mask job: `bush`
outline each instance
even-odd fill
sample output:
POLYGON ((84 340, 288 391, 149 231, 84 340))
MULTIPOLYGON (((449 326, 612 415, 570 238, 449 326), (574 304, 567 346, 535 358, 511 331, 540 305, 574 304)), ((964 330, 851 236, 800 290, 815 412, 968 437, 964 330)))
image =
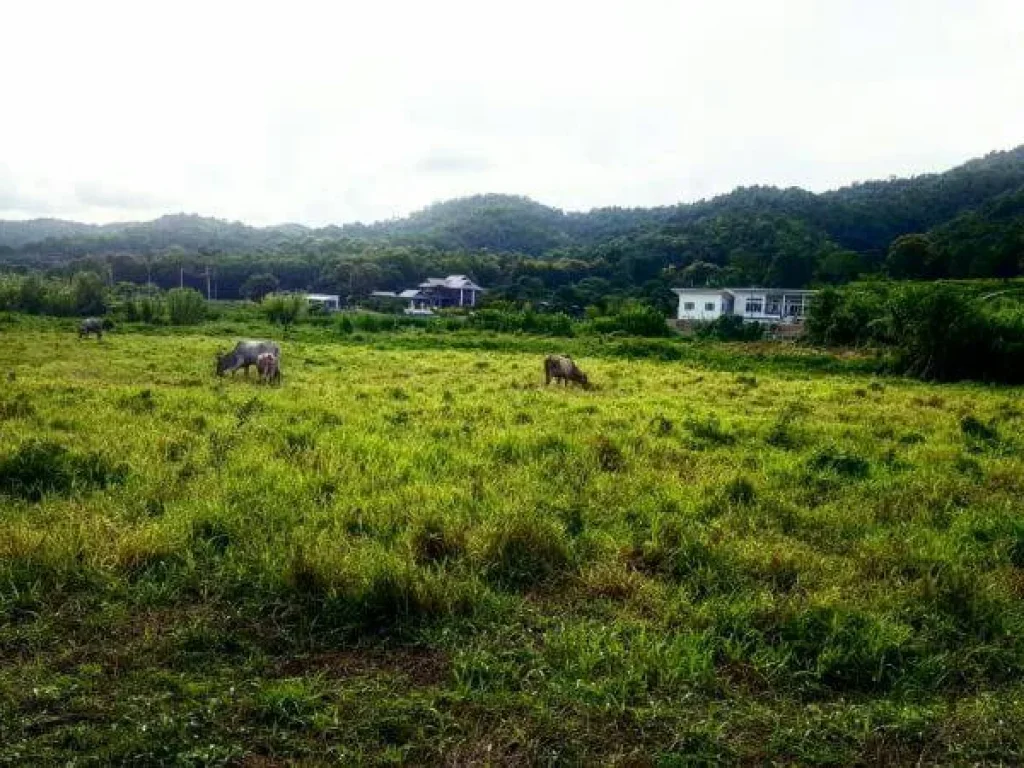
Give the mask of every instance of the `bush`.
POLYGON ((88 272, 75 274, 72 280, 71 290, 75 311, 78 315, 91 316, 105 314, 107 310, 107 301, 106 288, 101 278, 94 273, 88 272))
POLYGON ((744 321, 742 317, 735 315, 724 315, 710 322, 697 324, 695 331, 698 338, 722 341, 757 341, 763 337, 764 330, 762 324, 755 322, 749 323, 744 321))
POLYGON ((841 291, 833 288, 826 288, 813 297, 806 325, 806 335, 814 344, 860 346, 880 341, 879 335, 884 329, 883 319, 886 313, 884 297, 879 291, 858 290, 854 288, 848 288, 841 291))
POLYGON ((665 315, 657 309, 648 305, 637 304, 625 307, 613 314, 593 318, 589 324, 589 329, 593 332, 602 334, 621 333, 634 336, 649 337, 664 337, 670 335, 671 331, 667 323, 665 315))
POLYGON ((0 283, 0 310, 25 312, 31 314, 45 314, 63 317, 78 315, 101 315, 106 313, 108 308, 108 291, 101 278, 93 272, 81 272, 75 274, 70 281, 59 279, 44 279, 37 275, 6 277, 0 283))
POLYGON ((808 336, 815 342, 829 344, 878 344, 894 348, 893 368, 897 371, 928 380, 947 381, 973 379, 1012 383, 1024 382, 1024 311, 1017 306, 992 309, 976 294, 977 288, 947 283, 865 286, 823 290, 813 302, 808 322, 808 336))
POLYGON ((990 352, 989 332, 978 305, 950 287, 940 286, 908 286, 897 292, 890 304, 888 319, 893 340, 899 351, 899 366, 901 370, 924 379, 952 380, 979 375, 995 361, 988 360, 990 352))
POLYGON ((0 275, 0 312, 15 311, 19 309, 21 280, 16 277, 0 275))
POLYGON ((201 322, 205 316, 206 310, 206 302, 199 292, 191 288, 179 288, 168 291, 166 298, 166 304, 169 322, 174 325, 188 325, 201 322))
POLYGON ((70 317, 78 314, 75 302, 75 298, 68 284, 53 283, 48 288, 45 294, 42 313, 59 317, 70 317))
POLYGON ((162 303, 159 298, 153 297, 144 297, 134 303, 138 320, 145 323, 152 324, 161 320, 164 314, 164 309, 162 303))
POLYGON ((121 320, 129 322, 141 322, 149 324, 154 324, 163 320, 164 308, 160 299, 154 296, 145 296, 140 298, 125 300, 114 308, 114 312, 121 320))
POLYGON ((287 326, 293 324, 302 317, 306 309, 306 302, 303 296, 295 294, 270 294, 264 298, 261 306, 263 311, 271 322, 287 326))
POLYGON ((479 309, 466 320, 469 327, 508 333, 516 332, 570 337, 574 335, 573 320, 565 313, 538 313, 531 310, 519 311, 501 308, 495 309, 479 309))
POLYGON ((43 312, 46 301, 46 290, 41 279, 33 274, 21 281, 16 309, 32 314, 38 314, 43 312))
POLYGON ((242 285, 239 290, 240 296, 259 303, 263 298, 277 290, 279 285, 279 281, 275 275, 268 273, 263 273, 249 276, 242 285))

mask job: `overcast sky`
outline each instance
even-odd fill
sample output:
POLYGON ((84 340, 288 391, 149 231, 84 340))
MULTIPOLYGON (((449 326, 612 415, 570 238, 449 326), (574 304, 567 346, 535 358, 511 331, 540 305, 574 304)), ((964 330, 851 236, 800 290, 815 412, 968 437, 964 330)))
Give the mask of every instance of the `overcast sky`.
POLYGON ((1024 0, 693 0, 541 1, 367 0, 363 2, 133 2, 12 0, 4 4, 0 37, 0 218, 61 217, 94 222, 145 219, 180 210, 263 224, 293 221, 316 225, 399 216, 440 199, 485 192, 519 193, 571 211, 609 205, 644 206, 690 201, 756 182, 821 190, 860 180, 941 170, 990 151, 1024 143, 1024 0))

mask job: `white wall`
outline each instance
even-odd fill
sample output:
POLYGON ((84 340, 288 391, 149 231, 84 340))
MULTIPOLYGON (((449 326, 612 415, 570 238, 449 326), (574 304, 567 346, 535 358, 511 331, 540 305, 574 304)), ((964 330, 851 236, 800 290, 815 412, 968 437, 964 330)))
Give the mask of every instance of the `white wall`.
POLYGON ((678 294, 677 320, 712 320, 723 314, 723 303, 726 299, 720 291, 709 291, 678 294), (694 304, 692 309, 685 308, 688 303, 694 304), (712 305, 711 309, 707 309, 707 305, 712 305))

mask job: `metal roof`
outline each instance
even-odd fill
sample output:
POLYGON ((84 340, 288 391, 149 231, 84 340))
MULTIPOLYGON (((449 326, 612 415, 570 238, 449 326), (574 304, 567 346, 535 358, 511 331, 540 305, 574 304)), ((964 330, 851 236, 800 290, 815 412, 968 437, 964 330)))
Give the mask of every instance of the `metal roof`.
POLYGON ((784 294, 815 294, 816 290, 804 289, 772 288, 754 287, 734 288, 736 287, 716 288, 704 287, 706 288, 673 288, 672 291, 678 294, 705 293, 729 293, 729 294, 754 292, 759 293, 784 294))
POLYGON ((450 275, 445 278, 428 278, 419 285, 423 288, 430 288, 439 287, 458 290, 459 289, 481 291, 485 290, 481 286, 477 285, 465 275, 450 275))

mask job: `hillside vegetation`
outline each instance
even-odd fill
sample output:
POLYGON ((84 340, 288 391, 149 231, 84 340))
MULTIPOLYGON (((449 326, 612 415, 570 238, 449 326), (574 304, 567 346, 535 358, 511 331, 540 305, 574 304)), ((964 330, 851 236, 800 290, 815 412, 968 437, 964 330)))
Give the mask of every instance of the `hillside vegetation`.
POLYGON ((497 297, 522 302, 541 302, 576 313, 597 298, 635 297, 667 308, 672 285, 740 284, 798 287, 814 284, 841 284, 872 273, 919 280, 940 277, 1010 277, 1022 274, 1024 249, 1024 147, 974 160, 944 173, 859 184, 823 194, 767 187, 743 188, 708 201, 649 209, 600 209, 584 213, 565 213, 519 196, 485 195, 439 203, 399 220, 313 229, 295 225, 259 228, 195 216, 167 216, 152 222, 94 228, 67 222, 0 222, 0 265, 74 272, 88 267, 118 280, 142 283, 149 279, 166 288, 183 281, 201 287, 200 275, 210 266, 220 297, 236 298, 248 277, 272 273, 284 289, 322 289, 355 300, 376 289, 399 289, 414 285, 428 275, 469 273, 497 297))
MULTIPOLYGON (((1016 764, 1024 760, 1024 533, 1018 509, 1024 486, 1024 404, 1017 389, 925 383, 775 366, 752 349, 716 347, 722 366, 605 356, 600 345, 581 346, 576 358, 598 388, 593 391, 542 386, 540 347, 559 348, 553 340, 490 337, 487 350, 457 350, 424 336, 383 334, 341 342, 283 341, 283 387, 213 376, 213 353, 232 336, 191 330, 130 333, 80 343, 71 331, 7 318, 0 354, 0 749, 0 762, 39 765, 92 759, 98 764, 442 763, 461 764, 599 763, 1016 764)), ((263 333, 263 328, 232 327, 231 334, 263 333)))

